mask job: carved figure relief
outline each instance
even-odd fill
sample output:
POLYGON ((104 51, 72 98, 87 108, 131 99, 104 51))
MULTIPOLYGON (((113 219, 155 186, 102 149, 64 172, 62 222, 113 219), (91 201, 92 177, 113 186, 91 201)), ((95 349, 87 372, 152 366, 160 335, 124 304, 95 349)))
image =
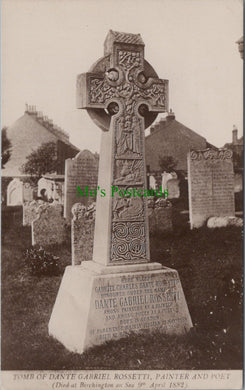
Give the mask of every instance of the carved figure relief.
POLYGON ((138 197, 134 198, 116 198, 114 199, 113 212, 113 220, 135 220, 141 218, 143 218, 144 214, 144 208, 143 199, 138 197))
POLYGON ((129 160, 116 160, 115 163, 115 175, 114 184, 135 184, 133 185, 143 184, 143 160, 131 160, 127 159, 129 160))
MULTIPOLYGON (((144 113, 147 109, 151 112, 167 112, 168 81, 159 79, 157 75, 153 76, 154 70, 149 70, 148 65, 145 70, 148 74, 144 73, 144 61, 143 42, 138 35, 132 34, 117 33, 117 41, 107 40, 105 47, 105 57, 101 61, 101 67, 94 65, 94 73, 83 74, 81 79, 86 81, 87 94, 81 93, 81 108, 96 109, 96 117, 99 117, 98 112, 99 108, 106 110, 111 115, 110 128, 114 138, 111 152, 114 158, 111 185, 119 185, 125 188, 137 185, 144 186, 145 182, 144 151, 144 113)), ((115 197, 110 205, 111 231, 110 243, 111 247, 109 262, 120 261, 129 261, 144 262, 149 261, 149 241, 147 229, 146 200, 138 197, 123 198, 115 197)))

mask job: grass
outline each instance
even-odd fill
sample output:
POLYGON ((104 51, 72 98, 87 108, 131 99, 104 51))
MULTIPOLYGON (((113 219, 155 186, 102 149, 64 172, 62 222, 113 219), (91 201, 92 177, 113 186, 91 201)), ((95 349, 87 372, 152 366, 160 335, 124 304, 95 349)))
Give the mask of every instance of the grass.
POLYGON ((174 217, 174 233, 151 237, 151 259, 178 270, 194 326, 189 334, 182 336, 169 336, 156 332, 143 332, 139 334, 132 333, 122 339, 91 348, 81 355, 68 352, 63 346, 48 335, 48 323, 65 267, 71 263, 70 243, 46 248, 60 258, 60 274, 56 276, 31 276, 24 263, 23 251, 31 245, 31 228, 21 226, 21 208, 6 208, 3 213, 4 219, 2 237, 2 370, 21 370, 106 369, 242 369, 242 240, 241 229, 235 227, 210 230, 206 228, 190 231, 187 225, 187 216, 176 213, 174 217))

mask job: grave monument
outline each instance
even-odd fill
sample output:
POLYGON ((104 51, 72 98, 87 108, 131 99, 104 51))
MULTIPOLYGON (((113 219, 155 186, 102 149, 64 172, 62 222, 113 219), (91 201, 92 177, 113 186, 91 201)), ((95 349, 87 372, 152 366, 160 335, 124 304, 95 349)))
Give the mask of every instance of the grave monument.
POLYGON ((168 81, 159 79, 152 67, 144 58, 144 45, 140 34, 119 33, 110 30, 104 43, 104 57, 97 61, 89 72, 78 76, 77 85, 77 107, 87 109, 90 116, 103 131, 101 143, 98 186, 105 190, 106 196, 97 196, 93 261, 83 261, 80 266, 68 266, 65 271, 49 323, 49 334, 59 340, 71 351, 82 353, 87 348, 110 339, 117 339, 132 331, 137 332, 144 329, 157 329, 170 334, 181 334, 188 331, 192 324, 178 274, 176 270, 164 267, 159 263, 150 262, 148 218, 147 217, 147 198, 140 196, 123 199, 118 196, 119 190, 147 188, 144 149, 144 131, 153 121, 159 112, 166 112, 168 108, 168 81), (118 187, 115 196, 111 196, 111 187, 118 187))
POLYGON ((22 205, 23 203, 23 183, 19 178, 15 178, 8 184, 7 191, 7 206, 11 206, 22 205))
POLYGON ((63 206, 57 202, 50 203, 44 202, 39 205, 36 211, 37 215, 36 219, 32 220, 31 225, 32 245, 39 245, 44 247, 48 245, 61 244, 67 240, 67 234, 66 222, 63 216, 63 206))
POLYGON ((215 150, 211 149, 197 151, 193 150, 187 156, 188 173, 189 205, 190 223, 191 229, 201 227, 211 217, 218 217, 235 216, 234 183, 234 177, 232 155, 232 151, 227 149, 215 150))
POLYGON ((93 154, 88 150, 84 150, 80 152, 73 158, 66 159, 65 164, 65 186, 64 209, 64 216, 67 220, 67 222, 70 222, 72 217, 72 211, 71 213, 72 206, 76 203, 80 203, 86 205, 95 201, 97 197, 91 197, 89 190, 97 188, 98 174, 98 161, 93 154), (82 192, 85 192, 86 185, 88 188, 88 192, 87 196, 79 196, 77 188, 79 186, 82 192))

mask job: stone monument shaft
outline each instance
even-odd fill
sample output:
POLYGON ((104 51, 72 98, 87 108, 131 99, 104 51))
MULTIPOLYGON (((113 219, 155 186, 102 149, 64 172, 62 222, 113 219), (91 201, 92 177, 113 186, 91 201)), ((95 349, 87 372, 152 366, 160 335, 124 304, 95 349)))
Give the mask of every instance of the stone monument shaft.
POLYGON ((120 33, 110 31, 105 42, 105 55, 92 67, 90 72, 78 76, 77 87, 78 108, 85 108, 98 126, 103 129, 100 154, 98 187, 105 190, 105 196, 101 198, 99 190, 97 195, 95 233, 93 255, 93 260, 82 261, 80 265, 74 265, 66 267, 49 323, 49 334, 59 340, 71 351, 81 353, 87 348, 104 342, 111 339, 119 339, 131 331, 138 332, 144 329, 152 330, 157 329, 167 334, 182 334, 188 331, 192 324, 177 270, 163 267, 161 263, 150 262, 148 223, 146 198, 133 191, 146 191, 146 178, 144 144, 144 131, 153 121, 159 112, 167 111, 168 81, 160 79, 144 58, 144 45, 140 35, 120 33), (131 196, 123 197, 127 193, 131 196))
POLYGON ((128 34, 109 31, 104 45, 105 49, 104 56, 92 67, 90 72, 79 75, 77 82, 77 98, 78 108, 83 108, 88 110, 91 117, 103 130, 100 154, 99 174, 98 183, 100 189, 105 189, 106 197, 97 196, 95 231, 93 254, 93 261, 105 265, 141 263, 145 263, 150 261, 148 222, 147 213, 147 198, 143 196, 143 190, 147 189, 144 146, 145 129, 155 118, 157 113, 168 111, 168 81, 159 79, 153 69, 144 59, 144 44, 139 34, 128 34))

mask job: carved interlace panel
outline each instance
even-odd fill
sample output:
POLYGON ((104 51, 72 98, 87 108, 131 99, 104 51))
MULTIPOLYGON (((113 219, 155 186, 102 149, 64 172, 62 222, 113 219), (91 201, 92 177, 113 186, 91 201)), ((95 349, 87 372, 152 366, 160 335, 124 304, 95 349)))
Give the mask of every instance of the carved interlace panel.
POLYGON ((228 149, 212 150, 214 149, 206 149, 208 150, 198 151, 192 151, 190 152, 190 156, 191 160, 222 160, 231 159, 233 155, 232 151, 228 149))
MULTIPOLYGON (((146 177, 144 157, 144 119, 139 113, 139 106, 143 104, 151 111, 167 111, 167 82, 157 78, 148 79, 144 74, 144 60, 142 47, 140 43, 136 50, 118 48, 111 55, 115 66, 107 69, 104 76, 90 74, 88 84, 89 89, 88 94, 89 107, 95 107, 108 108, 109 104, 113 103, 114 114, 112 118, 113 134, 113 177, 111 185, 125 191, 131 187, 136 189, 146 188, 146 177)), ((149 261, 149 246, 146 219, 146 198, 137 197, 123 198, 117 194, 112 200, 111 227, 111 240, 110 263, 121 262, 142 262, 149 261)))
POLYGON ((121 222, 117 223, 112 223, 112 234, 113 238, 112 240, 111 261, 114 262, 120 261, 122 259, 125 261, 137 261, 140 259, 145 259, 146 254, 145 231, 145 226, 144 222, 121 222))

